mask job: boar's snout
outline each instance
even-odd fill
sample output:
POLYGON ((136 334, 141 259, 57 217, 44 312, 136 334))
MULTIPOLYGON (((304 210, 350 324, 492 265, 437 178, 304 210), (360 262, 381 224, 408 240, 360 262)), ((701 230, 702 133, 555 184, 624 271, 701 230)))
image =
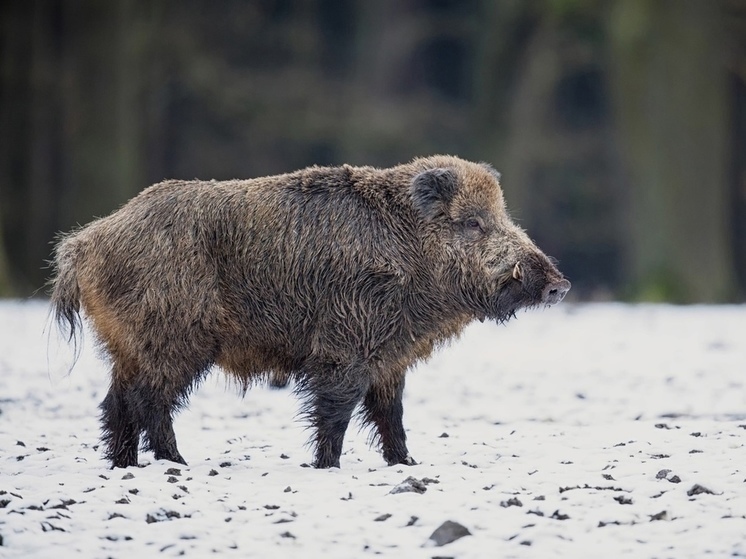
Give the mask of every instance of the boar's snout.
POLYGON ((510 276, 513 281, 508 284, 514 286, 511 295, 503 294, 503 303, 512 298, 512 310, 523 307, 542 305, 550 306, 560 302, 571 288, 571 284, 556 267, 553 260, 539 251, 526 251, 513 267, 510 276), (516 286, 520 286, 520 291, 516 291, 516 286))
POLYGON ((484 315, 501 322, 505 321, 515 315, 515 311, 524 308, 553 305, 560 302, 571 288, 571 284, 557 269, 550 258, 539 252, 523 252, 522 257, 512 267, 500 273, 496 296, 493 295, 491 309, 484 315))
POLYGON ((542 292, 542 302, 548 305, 552 305, 561 301, 569 290, 572 284, 566 279, 561 279, 561 280, 549 283, 544 288, 542 292))

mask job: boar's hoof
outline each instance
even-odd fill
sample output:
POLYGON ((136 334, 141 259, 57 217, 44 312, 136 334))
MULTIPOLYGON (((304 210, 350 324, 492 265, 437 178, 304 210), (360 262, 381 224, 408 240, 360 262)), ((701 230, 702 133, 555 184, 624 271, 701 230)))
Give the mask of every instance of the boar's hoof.
POLYGON ((418 465, 418 463, 411 455, 407 454, 404 458, 399 459, 387 460, 389 466, 397 465, 404 464, 402 465, 413 466, 418 465))
POLYGON ((165 460, 180 464, 187 466, 188 465, 184 458, 178 452, 174 453, 170 452, 155 452, 154 456, 156 460, 165 460))
POLYGON ((412 466, 419 465, 416 461, 411 455, 407 455, 403 461, 402 463, 405 465, 412 466))
POLYGON ((116 459, 112 460, 111 465, 109 469, 122 468, 127 468, 131 466, 138 468, 139 464, 136 457, 134 460, 126 459, 116 459))
POLYGON ((110 469, 120 468, 135 467, 139 466, 137 452, 137 446, 130 446, 120 450, 120 451, 115 454, 110 454, 107 456, 111 461, 110 469))
POLYGON ((561 301, 569 290, 571 286, 570 282, 565 279, 559 280, 561 281, 549 283, 542 292, 542 302, 548 305, 552 305, 561 301))
POLYGON ((341 467, 339 459, 333 460, 326 460, 318 459, 313 463, 313 467, 317 469, 328 469, 334 467, 339 468, 341 467))

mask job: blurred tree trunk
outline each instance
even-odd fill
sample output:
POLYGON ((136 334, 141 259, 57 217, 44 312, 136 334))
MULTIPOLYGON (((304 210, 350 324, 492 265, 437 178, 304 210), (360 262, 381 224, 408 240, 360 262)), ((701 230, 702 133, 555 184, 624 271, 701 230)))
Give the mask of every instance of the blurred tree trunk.
POLYGON ((66 2, 62 0, 16 0, 1 6, 0 60, 2 64, 0 131, 0 184, 2 188, 2 212, 8 260, 15 264, 13 279, 19 292, 33 292, 43 285, 49 272, 46 266, 56 232, 107 214, 148 184, 148 146, 152 130, 154 98, 145 96, 151 81, 165 79, 152 73, 159 60, 157 29, 162 17, 162 4, 136 0, 66 2))
MULTIPOLYGON (((30 58, 31 5, 18 2, 0 3, 0 120, 0 235, 6 242, 0 242, 0 292, 8 296, 10 289, 10 263, 24 262, 21 248, 12 251, 11 235, 24 224, 24 203, 26 196, 23 189, 27 166, 23 162, 24 148, 29 134, 28 109, 29 85, 28 81, 30 58)), ((14 280, 18 280, 21 270, 15 269, 13 275, 14 280)))
POLYGON ((634 299, 714 302, 726 300, 734 291, 734 275, 730 255, 728 191, 726 177, 727 153, 727 104, 723 30, 719 3, 693 0, 616 0, 608 20, 612 67, 612 98, 620 136, 619 141, 629 182, 629 275, 634 299))
POLYGON ((85 223, 95 216, 107 214, 147 185, 147 145, 143 114, 147 114, 145 93, 150 76, 149 70, 157 54, 152 47, 152 29, 148 24, 150 13, 145 3, 138 0, 124 0, 102 3, 95 0, 66 5, 66 30, 69 35, 66 43, 71 52, 65 61, 67 70, 62 89, 64 124, 64 148, 69 182, 66 201, 70 200, 65 216, 75 222, 85 223))
MULTIPOLYGON (((511 94, 516 86, 527 63, 522 54, 530 40, 532 28, 536 25, 531 4, 519 1, 496 2, 492 0, 481 0, 479 17, 474 40, 474 98, 471 122, 472 150, 483 159, 493 163, 503 172, 507 169, 509 158, 504 156, 510 143, 510 118, 511 94)), ((518 206, 518 202, 511 202, 511 208, 518 206)), ((512 187, 512 180, 505 183, 512 187)))
POLYGON ((65 167, 65 143, 63 120, 63 98, 59 95, 64 83, 63 77, 65 53, 63 22, 63 5, 61 0, 34 2, 31 37, 30 94, 26 108, 30 125, 28 143, 25 147, 28 151, 28 184, 23 215, 26 221, 25 236, 21 254, 25 260, 27 274, 23 279, 36 289, 45 283, 45 260, 49 259, 51 242, 60 222, 61 210, 60 199, 64 192, 68 177, 65 167))
POLYGON ((13 295, 13 291, 10 278, 10 272, 5 247, 2 223, 2 216, 0 216, 0 297, 4 297, 13 295))

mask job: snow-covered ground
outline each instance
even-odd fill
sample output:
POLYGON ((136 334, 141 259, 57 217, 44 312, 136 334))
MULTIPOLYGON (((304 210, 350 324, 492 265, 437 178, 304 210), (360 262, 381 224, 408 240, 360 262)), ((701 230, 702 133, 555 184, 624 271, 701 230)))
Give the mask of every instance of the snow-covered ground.
POLYGON ((350 428, 340 469, 321 471, 302 466, 311 459, 303 424, 295 420, 298 405, 291 391, 254 388, 242 400, 216 371, 176 421, 176 434, 188 468, 141 455, 142 467, 109 471, 98 447, 98 405, 107 388, 106 365, 97 359, 89 338, 73 373, 67 374, 72 354, 43 333, 48 312, 44 302, 0 302, 0 558, 209 557, 366 557, 609 557, 662 558, 746 556, 746 306, 692 307, 563 304, 551 309, 526 312, 506 325, 478 324, 409 375, 404 408, 410 449, 420 466, 390 468, 367 444, 367 433, 350 428), (438 548, 429 536, 449 519, 465 527, 470 534, 438 548), (409 477, 415 478, 401 487, 423 491, 391 492, 409 477))

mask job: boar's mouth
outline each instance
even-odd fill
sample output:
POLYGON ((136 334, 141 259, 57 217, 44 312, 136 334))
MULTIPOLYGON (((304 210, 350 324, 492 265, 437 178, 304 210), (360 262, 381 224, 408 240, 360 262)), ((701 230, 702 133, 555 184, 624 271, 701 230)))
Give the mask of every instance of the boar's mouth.
POLYGON ((521 309, 552 305, 560 302, 569 290, 571 285, 548 259, 544 257, 534 262, 518 262, 498 275, 497 288, 489 298, 487 311, 479 316, 480 320, 487 318, 501 323, 515 317, 515 312, 521 309))
POLYGON ((538 302, 525 290, 519 282, 511 279, 500 281, 497 292, 492 295, 491 300, 486 313, 478 317, 482 322, 486 318, 500 323, 507 322, 509 319, 517 317, 515 312, 523 308, 528 308, 538 306, 538 302))

